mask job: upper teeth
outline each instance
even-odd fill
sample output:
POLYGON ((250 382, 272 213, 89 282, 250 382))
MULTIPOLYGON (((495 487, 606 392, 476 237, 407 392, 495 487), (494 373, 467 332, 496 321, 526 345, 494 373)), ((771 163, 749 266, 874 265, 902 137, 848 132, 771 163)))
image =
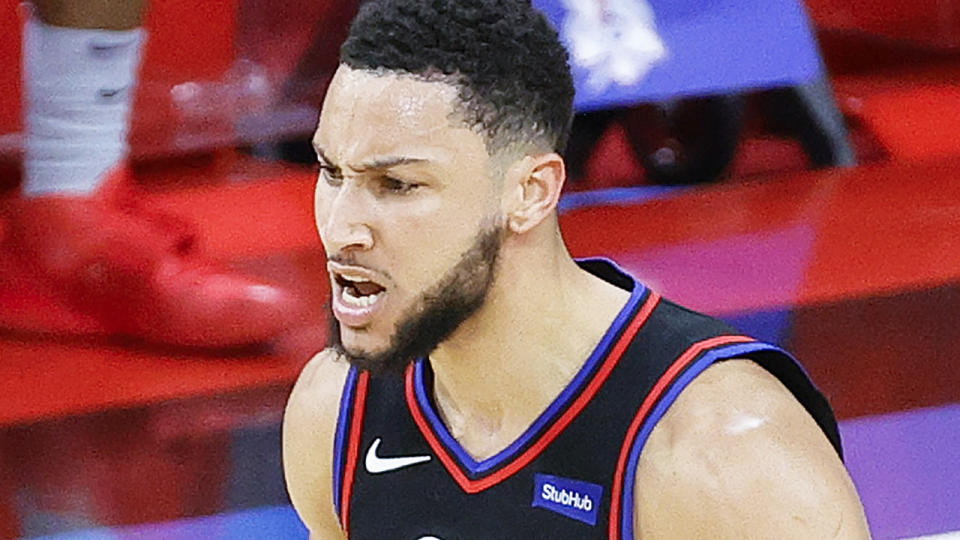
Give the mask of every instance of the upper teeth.
POLYGON ((361 277, 352 276, 344 274, 341 274, 341 277, 345 280, 353 282, 359 282, 370 281, 366 279, 361 277))

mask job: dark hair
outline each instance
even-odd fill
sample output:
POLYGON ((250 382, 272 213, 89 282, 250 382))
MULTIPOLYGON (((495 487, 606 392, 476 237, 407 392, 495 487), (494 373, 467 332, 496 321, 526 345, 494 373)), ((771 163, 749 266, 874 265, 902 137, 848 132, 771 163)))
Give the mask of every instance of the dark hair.
POLYGON ((556 152, 563 152, 569 133, 574 92, 567 53, 547 19, 526 0, 370 0, 362 6, 341 49, 340 61, 353 69, 380 70, 412 74, 430 80, 444 80, 459 87, 460 106, 457 111, 467 123, 485 135, 488 149, 501 149, 512 143, 547 144, 556 152))

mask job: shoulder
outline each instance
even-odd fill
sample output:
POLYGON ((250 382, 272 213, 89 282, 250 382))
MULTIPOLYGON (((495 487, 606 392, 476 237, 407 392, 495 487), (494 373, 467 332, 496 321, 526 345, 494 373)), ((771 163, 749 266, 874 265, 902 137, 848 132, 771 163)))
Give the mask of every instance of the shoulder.
MULTIPOLYGON (((296 382, 288 400, 284 417, 284 434, 299 435, 322 435, 327 431, 333 434, 339 411, 340 398, 349 370, 349 364, 332 349, 327 349, 316 355, 305 365, 296 382), (300 433, 300 428, 305 428, 307 433, 300 433)), ((332 451, 332 438, 330 446, 332 451)))
POLYGON ((350 368, 349 363, 344 359, 333 349, 326 349, 310 359, 301 371, 292 391, 288 405, 288 413, 290 407, 311 404, 316 407, 328 405, 331 400, 339 407, 339 398, 348 373, 350 368))
POLYGON ((750 360, 731 360, 715 364, 698 377, 683 391, 651 434, 636 469, 634 526, 644 538, 671 538, 697 535, 714 538, 735 538, 769 536, 807 538, 869 538, 863 511, 853 484, 830 442, 807 411, 775 377, 750 360))
POLYGON ((289 493, 294 506, 307 526, 316 534, 338 528, 332 498, 332 458, 340 398, 350 367, 334 350, 327 349, 310 360, 303 369, 289 397, 283 421, 283 450, 284 472, 289 493))

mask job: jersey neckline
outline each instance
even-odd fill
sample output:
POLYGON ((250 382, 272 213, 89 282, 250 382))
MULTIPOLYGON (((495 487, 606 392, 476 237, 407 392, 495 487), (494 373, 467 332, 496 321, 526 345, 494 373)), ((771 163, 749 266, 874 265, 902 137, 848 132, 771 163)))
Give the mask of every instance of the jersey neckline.
POLYGON ((630 286, 631 295, 575 377, 525 431, 507 447, 487 459, 475 460, 455 439, 440 418, 433 400, 429 380, 432 374, 427 360, 421 359, 407 369, 405 385, 408 407, 421 432, 444 465, 466 491, 476 492, 494 485, 531 461, 576 417, 605 379, 628 343, 646 320, 660 298, 608 259, 588 259, 576 261, 582 268, 605 280, 623 288, 630 286))

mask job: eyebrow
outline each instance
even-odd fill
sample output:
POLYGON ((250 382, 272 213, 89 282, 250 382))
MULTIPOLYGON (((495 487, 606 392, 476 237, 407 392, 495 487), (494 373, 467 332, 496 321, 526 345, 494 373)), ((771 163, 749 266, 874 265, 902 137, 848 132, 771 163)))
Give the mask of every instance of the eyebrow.
POLYGON ((366 161, 353 168, 359 172, 370 170, 381 170, 390 168, 395 166, 426 162, 427 160, 423 158, 418 158, 402 156, 385 156, 381 157, 376 157, 366 161))
MULTIPOLYGON (((376 156, 361 163, 351 169, 362 173, 370 170, 382 170, 401 165, 427 162, 427 159, 407 156, 376 156)), ((322 148, 314 144, 313 147, 320 159, 331 166, 335 166, 331 160, 327 158, 322 148)), ((340 169, 337 165, 335 168, 340 169)))

